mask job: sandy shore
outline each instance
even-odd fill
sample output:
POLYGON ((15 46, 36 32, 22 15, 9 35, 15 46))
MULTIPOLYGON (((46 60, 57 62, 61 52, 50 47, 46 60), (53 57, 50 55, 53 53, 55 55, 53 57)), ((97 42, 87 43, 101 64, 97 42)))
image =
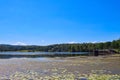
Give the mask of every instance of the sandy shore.
MULTIPOLYGON (((58 75, 67 74, 73 74, 75 78, 76 76, 77 78, 78 74, 87 74, 94 73, 101 74, 99 73, 105 74, 116 75, 114 74, 120 75, 120 55, 116 55, 112 56, 106 56, 92 57, 88 57, 82 56, 74 57, 58 58, 60 57, 54 58, 39 58, 35 59, 27 58, 20 58, 4 59, 0 59, 0 77, 2 78, 7 77, 5 78, 10 78, 10 76, 12 76, 18 73, 29 74, 32 72, 36 72, 36 74, 42 77, 54 75, 60 74, 58 75)), ((37 80, 41 80, 43 79, 39 79, 37 80)), ((32 78, 31 80, 33 80, 32 78)))

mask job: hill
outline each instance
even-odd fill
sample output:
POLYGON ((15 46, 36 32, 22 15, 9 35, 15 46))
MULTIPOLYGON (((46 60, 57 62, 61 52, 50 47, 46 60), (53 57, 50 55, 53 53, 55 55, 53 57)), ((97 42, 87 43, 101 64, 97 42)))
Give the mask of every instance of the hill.
POLYGON ((89 52, 87 51, 91 52, 93 52, 91 51, 98 49, 96 50, 103 49, 113 49, 118 52, 120 51, 120 39, 116 40, 115 40, 107 42, 93 43, 83 43, 69 44, 59 44, 44 46, 30 45, 26 46, 16 45, 12 45, 0 44, 0 51, 21 51, 26 52, 24 51, 29 52, 33 52, 37 51, 46 52, 89 52))

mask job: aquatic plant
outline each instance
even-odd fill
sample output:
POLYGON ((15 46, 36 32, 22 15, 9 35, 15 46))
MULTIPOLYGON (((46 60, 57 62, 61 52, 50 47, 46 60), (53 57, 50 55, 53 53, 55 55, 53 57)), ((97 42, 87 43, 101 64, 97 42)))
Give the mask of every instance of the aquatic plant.
POLYGON ((33 71, 20 72, 16 72, 13 74, 9 76, 11 77, 4 77, 6 76, 0 77, 0 80, 8 80, 6 79, 13 80, 120 80, 120 74, 103 74, 107 71, 105 70, 92 70, 91 73, 87 74, 79 74, 75 75, 75 74, 71 72, 67 72, 67 70, 66 69, 62 69, 61 73, 59 73, 59 69, 55 68, 51 70, 53 70, 53 73, 49 75, 41 75, 40 73, 33 71))

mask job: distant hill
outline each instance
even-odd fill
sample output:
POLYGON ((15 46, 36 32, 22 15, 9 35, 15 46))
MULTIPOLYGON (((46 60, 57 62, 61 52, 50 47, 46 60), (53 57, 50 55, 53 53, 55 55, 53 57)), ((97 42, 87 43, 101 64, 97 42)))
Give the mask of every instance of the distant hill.
POLYGON ((94 43, 83 43, 69 44, 59 44, 44 46, 30 45, 26 46, 16 45, 14 45, 0 44, 0 51, 16 51, 31 52, 39 51, 44 52, 88 52, 86 51, 92 52, 93 50, 100 49, 114 49, 119 52, 120 50, 120 39, 116 40, 114 40, 110 42, 106 42, 94 43))

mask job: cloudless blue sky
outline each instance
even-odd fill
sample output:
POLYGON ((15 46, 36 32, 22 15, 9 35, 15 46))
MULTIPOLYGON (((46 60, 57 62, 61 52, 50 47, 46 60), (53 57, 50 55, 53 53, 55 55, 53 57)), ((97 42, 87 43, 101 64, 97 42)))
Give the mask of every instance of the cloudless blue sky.
POLYGON ((0 0, 0 44, 14 44, 17 42, 22 42, 27 44, 42 45, 54 44, 58 43, 79 42, 84 42, 105 41, 109 41, 120 38, 120 0, 0 0))

